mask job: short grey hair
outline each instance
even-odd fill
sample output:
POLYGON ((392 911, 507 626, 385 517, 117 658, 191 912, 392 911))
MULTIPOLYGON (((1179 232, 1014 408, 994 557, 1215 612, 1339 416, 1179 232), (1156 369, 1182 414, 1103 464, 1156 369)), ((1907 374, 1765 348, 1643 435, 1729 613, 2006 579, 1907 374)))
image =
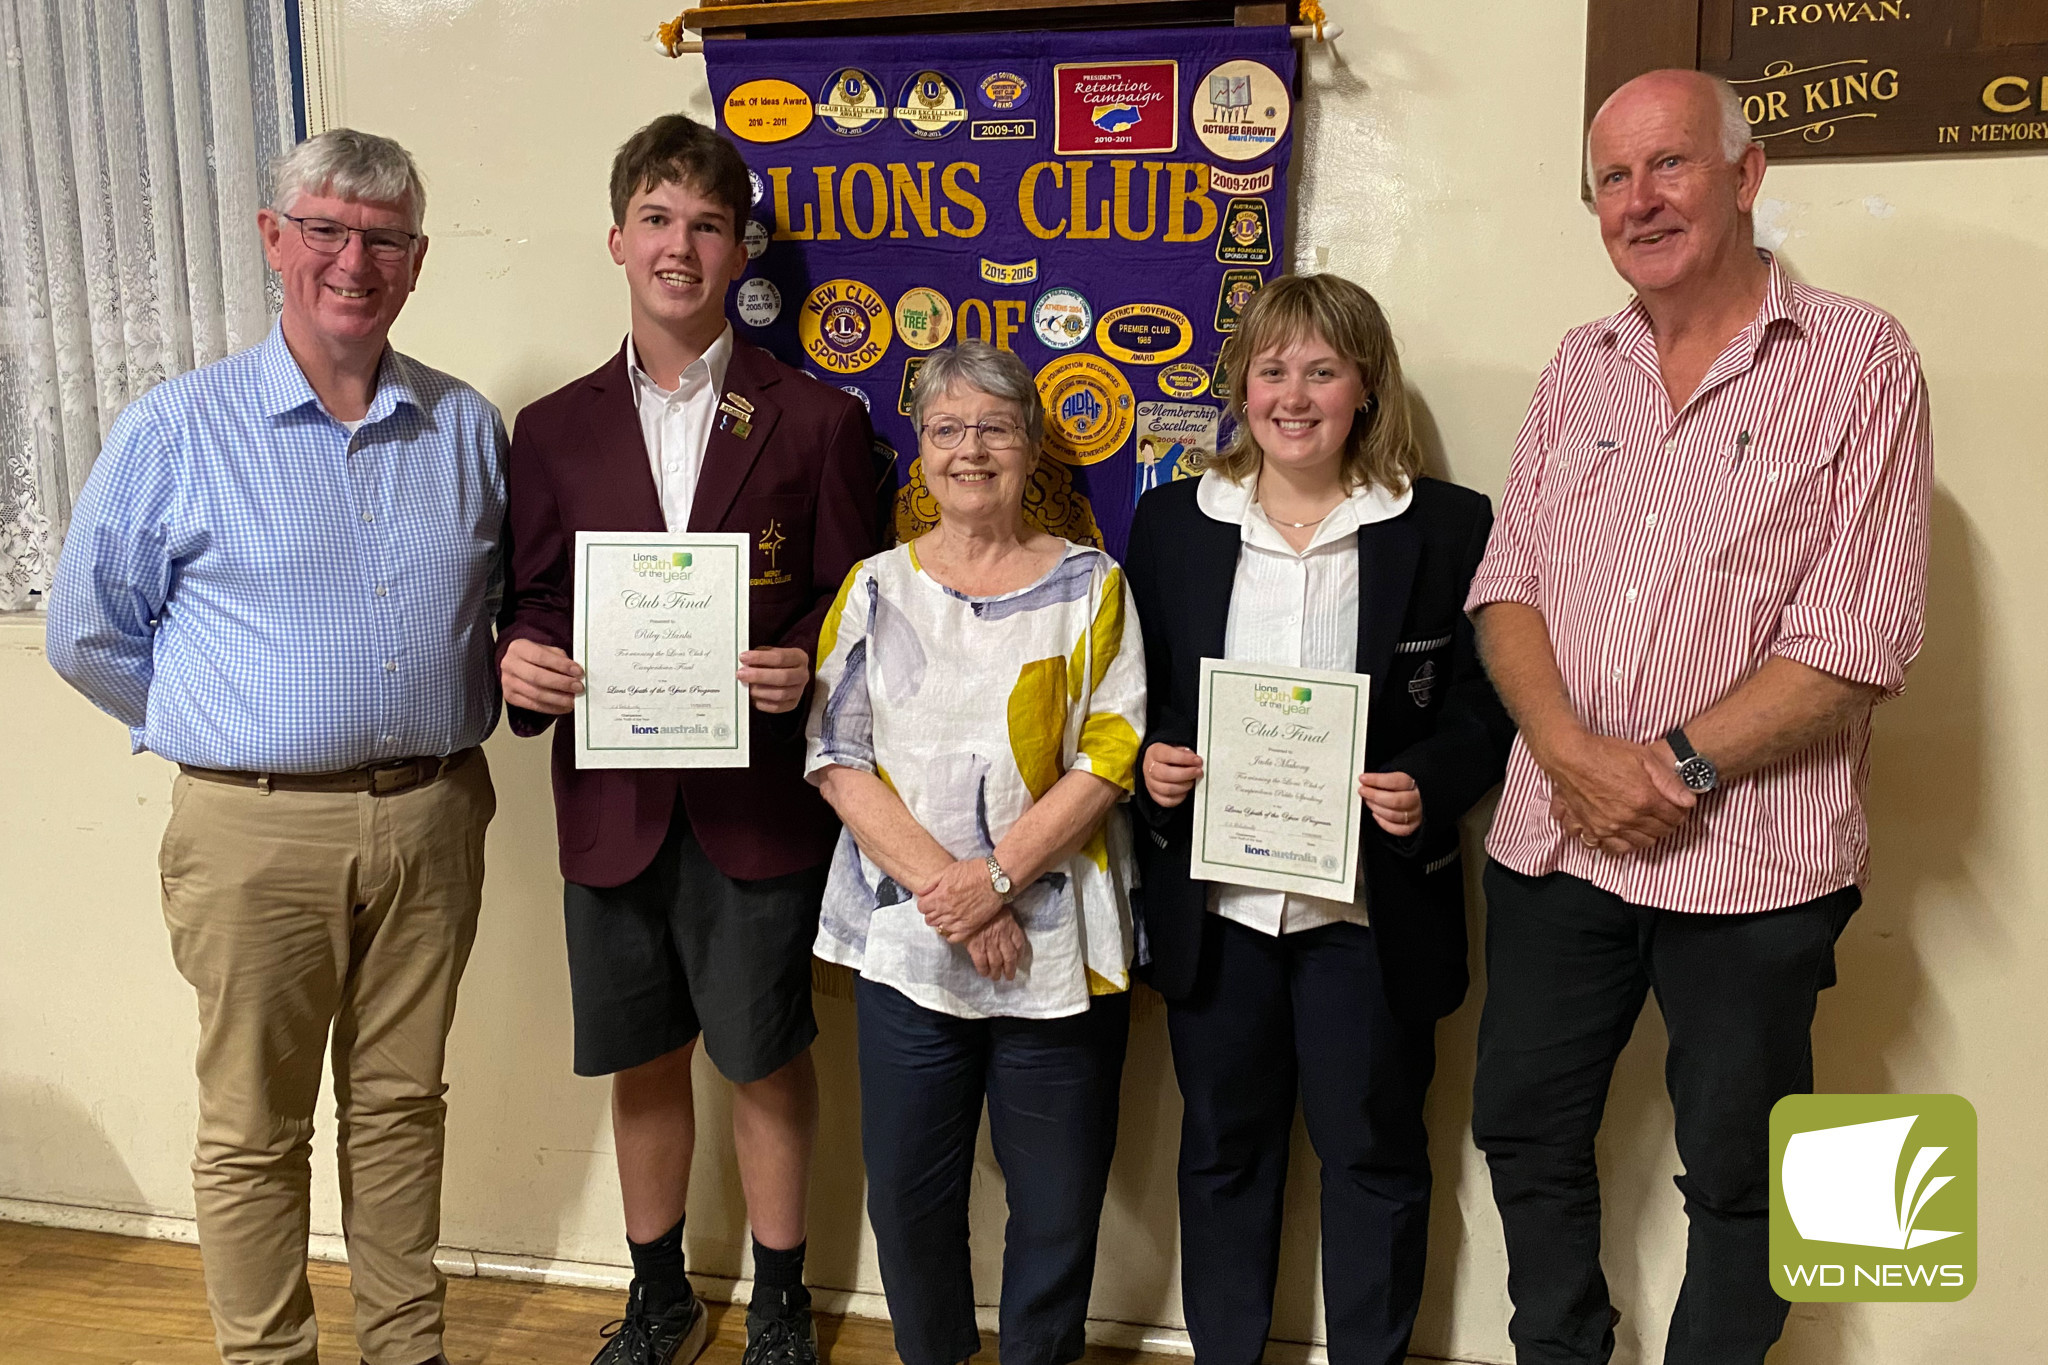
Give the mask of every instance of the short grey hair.
POLYGON ((919 370, 912 393, 912 424, 921 431, 929 407, 956 386, 972 389, 1015 405, 1022 415, 1029 451, 1038 452, 1044 433, 1044 410, 1030 371, 1015 354, 980 341, 961 341, 952 348, 933 353, 919 370))
POLYGON ((1731 163, 1739 161, 1756 140, 1741 97, 1728 80, 1719 76, 1711 76, 1711 80, 1721 115, 1721 138, 1724 157, 1731 163))
POLYGON ((301 195, 326 195, 355 202, 404 203, 409 205, 412 229, 419 232, 424 219, 427 192, 412 154, 392 139, 348 128, 337 128, 315 135, 289 149, 272 164, 273 208, 287 214, 301 195))
MULTIPOLYGON (((1698 73, 1710 82, 1720 116, 1720 144, 1725 161, 1731 165, 1738 163, 1755 141, 1752 127, 1745 114, 1742 97, 1727 79, 1710 73, 1698 73)), ((1585 183, 1596 188, 1591 150, 1592 125, 1614 97, 1611 93, 1587 127, 1584 148, 1585 183)))

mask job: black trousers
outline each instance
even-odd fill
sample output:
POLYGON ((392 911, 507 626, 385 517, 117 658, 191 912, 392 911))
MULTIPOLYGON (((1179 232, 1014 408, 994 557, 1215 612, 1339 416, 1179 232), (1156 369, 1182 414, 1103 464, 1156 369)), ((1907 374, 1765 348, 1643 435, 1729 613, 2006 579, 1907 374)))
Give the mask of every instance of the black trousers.
POLYGON ((1284 1192, 1297 1094, 1322 1169, 1321 1238, 1328 1353, 1332 1365, 1401 1365, 1423 1286, 1431 1178, 1422 1105, 1434 1067, 1434 1025, 1400 1021, 1388 1009, 1373 932, 1363 925, 1337 924, 1275 937, 1209 914, 1195 989, 1185 1001, 1168 1003, 1169 1034, 1184 1110, 1178 1173, 1184 1310, 1198 1365, 1256 1365, 1267 1343, 1279 1259, 1284 1192))
POLYGON ((1129 1028, 1129 994, 1098 996, 1083 1014, 1055 1019, 963 1019, 926 1009, 890 987, 859 978, 856 988, 864 1154, 869 1206, 898 1355, 906 1365, 956 1365, 979 1352, 969 1241, 970 1182, 984 1098, 995 1155, 1004 1173, 1008 1205, 999 1326, 1002 1365, 1062 1365, 1081 1358, 1100 1219, 1117 1129, 1120 1084, 1129 1028))
POLYGON ((1479 1038, 1472 1132, 1489 1165, 1509 1255, 1510 1333, 1519 1365, 1603 1365, 1614 1345, 1608 1288, 1600 1265, 1600 1201, 1594 1150, 1614 1065, 1633 1029, 1647 992, 1655 990, 1669 1039, 1665 1073, 1683 1172, 1677 1179, 1689 1221, 1686 1275, 1671 1321, 1666 1365, 1750 1365, 1761 1362, 1782 1331, 1788 1305, 1772 1291, 1768 1273, 1769 1113, 1780 1097, 1813 1089, 1811 1026, 1818 992, 1835 982, 1833 945, 1861 899, 1853 886, 1790 908, 1753 915, 1690 914, 1638 906, 1564 873, 1528 878, 1489 860, 1486 872, 1488 985, 1479 1038))

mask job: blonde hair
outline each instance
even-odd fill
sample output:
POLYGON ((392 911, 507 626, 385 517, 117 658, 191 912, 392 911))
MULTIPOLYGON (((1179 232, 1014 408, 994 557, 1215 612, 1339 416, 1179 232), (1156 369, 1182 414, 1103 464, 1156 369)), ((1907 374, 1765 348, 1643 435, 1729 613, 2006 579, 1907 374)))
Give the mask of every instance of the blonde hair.
POLYGON ((1200 462, 1238 484, 1257 474, 1264 457, 1247 420, 1245 394, 1253 359, 1303 341, 1320 339, 1356 366, 1369 399, 1354 416, 1339 470, 1346 489, 1373 484, 1395 495, 1405 491, 1423 471, 1395 343, 1381 308, 1368 292, 1340 275, 1326 274, 1282 276, 1257 291, 1241 313, 1237 330, 1225 340, 1221 360, 1235 430, 1229 445, 1200 462))

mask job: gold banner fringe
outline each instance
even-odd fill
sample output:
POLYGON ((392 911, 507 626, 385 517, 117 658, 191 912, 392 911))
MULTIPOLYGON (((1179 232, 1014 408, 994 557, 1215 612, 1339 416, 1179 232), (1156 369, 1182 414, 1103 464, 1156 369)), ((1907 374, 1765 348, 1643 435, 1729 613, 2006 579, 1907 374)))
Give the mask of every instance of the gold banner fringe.
POLYGON ((854 1000, 854 985, 855 975, 851 968, 840 964, 832 963, 813 957, 811 964, 811 974, 814 993, 830 999, 849 1001, 854 1000))

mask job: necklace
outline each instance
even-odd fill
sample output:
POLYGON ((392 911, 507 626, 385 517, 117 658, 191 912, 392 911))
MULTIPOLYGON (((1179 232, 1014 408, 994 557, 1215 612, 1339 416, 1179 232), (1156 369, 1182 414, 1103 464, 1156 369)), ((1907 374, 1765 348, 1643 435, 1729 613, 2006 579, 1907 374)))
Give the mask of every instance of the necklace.
POLYGON ((1254 500, 1264 515, 1276 525, 1299 530, 1312 528, 1321 524, 1338 508, 1345 504, 1341 498, 1337 504, 1315 519, 1306 521, 1292 521, 1277 517, 1267 508, 1255 487, 1254 500))
MULTIPOLYGON (((1322 516, 1310 521, 1301 522, 1289 521, 1274 517, 1267 511, 1268 518, 1277 524, 1295 529, 1307 529, 1319 525, 1322 521, 1326 520, 1331 513, 1327 512, 1322 516)), ((1266 511, 1261 504, 1262 512, 1266 511)))

